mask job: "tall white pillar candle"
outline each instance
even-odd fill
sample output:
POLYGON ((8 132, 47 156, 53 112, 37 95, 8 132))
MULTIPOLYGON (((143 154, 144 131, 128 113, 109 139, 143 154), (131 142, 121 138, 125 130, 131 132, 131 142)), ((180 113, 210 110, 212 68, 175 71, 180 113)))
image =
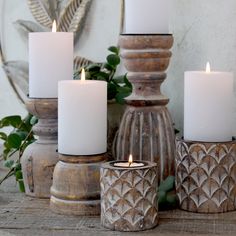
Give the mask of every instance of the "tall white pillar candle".
POLYGON ((105 153, 107 148, 107 86, 106 82, 100 81, 85 81, 73 80, 71 81, 60 81, 58 91, 58 147, 59 153, 69 155, 91 155, 105 153))
POLYGON ((184 138, 188 140, 210 142, 223 142, 232 140, 233 109, 233 74, 225 72, 205 72, 194 71, 190 72, 185 72, 184 113, 184 138))
POLYGON ((124 28, 124 33, 131 34, 165 34, 169 33, 169 10, 170 0, 125 0, 125 4, 124 9, 125 7, 124 28))
POLYGON ((29 97, 34 98, 57 98, 58 81, 63 80, 73 80, 73 33, 63 32, 38 32, 36 33, 30 33, 29 36, 29 97))

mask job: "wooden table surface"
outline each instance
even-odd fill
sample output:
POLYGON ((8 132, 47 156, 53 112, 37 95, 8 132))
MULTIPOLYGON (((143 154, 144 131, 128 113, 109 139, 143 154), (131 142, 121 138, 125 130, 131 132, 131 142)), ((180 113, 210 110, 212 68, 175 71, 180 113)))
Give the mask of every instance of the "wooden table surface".
MULTIPOLYGON (((77 235, 81 236, 88 235, 104 236, 113 235, 146 235, 167 236, 208 235, 232 235, 236 236, 236 212, 221 214, 213 214, 211 215, 190 213, 178 210, 164 212, 160 212, 160 216, 159 225, 153 230, 135 233, 126 233, 114 232, 103 228, 100 224, 100 217, 80 217, 59 215, 52 212, 49 207, 49 200, 37 199, 33 199, 18 192, 16 185, 13 179, 6 182, 0 187, 0 236, 10 236, 14 235, 25 236, 39 236, 43 235, 56 236, 72 236, 77 235)), ((0 175, 4 172, 0 167, 0 175)))

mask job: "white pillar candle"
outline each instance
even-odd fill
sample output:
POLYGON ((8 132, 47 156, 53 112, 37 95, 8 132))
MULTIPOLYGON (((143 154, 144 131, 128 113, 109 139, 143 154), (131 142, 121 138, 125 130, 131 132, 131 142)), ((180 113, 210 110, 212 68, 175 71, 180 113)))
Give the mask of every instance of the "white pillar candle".
POLYGON ((195 71, 189 72, 185 72, 184 113, 184 137, 186 140, 210 142, 223 142, 232 140, 233 109, 233 74, 225 72, 210 72, 209 67, 206 72, 195 71))
POLYGON ((124 33, 131 34, 164 34, 169 33, 169 0, 125 0, 125 8, 124 33))
POLYGON ((57 98, 58 81, 63 80, 73 80, 73 33, 63 32, 37 32, 35 33, 30 33, 29 36, 29 97, 34 98, 57 98))
POLYGON ((58 88, 58 149, 59 153, 67 155, 92 155, 105 153, 107 149, 107 83, 102 81, 85 81, 74 80, 70 81, 60 81, 58 88))

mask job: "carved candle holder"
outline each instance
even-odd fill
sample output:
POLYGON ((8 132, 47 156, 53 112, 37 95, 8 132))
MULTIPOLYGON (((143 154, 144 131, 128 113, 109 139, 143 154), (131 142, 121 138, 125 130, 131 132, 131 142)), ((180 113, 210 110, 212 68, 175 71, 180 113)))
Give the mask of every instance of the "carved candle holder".
POLYGON ((176 174, 176 189, 181 209, 193 212, 202 213, 221 213, 236 210, 236 142, 216 143, 195 142, 183 140, 177 140, 176 174))
POLYGON ((157 165, 149 162, 142 162, 146 164, 142 167, 128 167, 130 168, 115 167, 113 162, 102 164, 101 169, 101 224, 108 229, 120 231, 140 231, 154 228, 158 223, 158 214, 157 191, 157 165))
POLYGON ((124 160, 131 153, 139 160, 144 160, 158 163, 158 183, 170 175, 174 175, 175 145, 175 138, 172 120, 166 106, 170 102, 168 98, 161 94, 160 87, 166 77, 166 73, 172 53, 168 50, 173 46, 173 35, 121 35, 119 39, 119 44, 122 50, 121 55, 125 66, 128 71, 128 78, 133 86, 133 92, 126 100, 127 107, 122 119, 117 137, 115 141, 115 151, 114 155, 119 160, 124 160))
POLYGON ((77 215, 99 215, 100 213, 100 165, 106 161, 106 154, 93 156, 72 156, 59 154, 60 161, 56 165, 53 176, 53 184, 51 188, 51 193, 50 206, 51 210, 55 212, 60 214, 77 215))
POLYGON ((28 111, 39 119, 37 124, 33 128, 34 133, 38 136, 37 141, 32 144, 28 146, 23 155, 21 161, 23 176, 26 194, 32 197, 45 198, 50 198, 50 188, 52 184, 53 171, 56 164, 58 160, 57 145, 57 132, 58 128, 57 126, 58 122, 57 117, 57 99, 28 99, 26 102, 26 106, 28 111))

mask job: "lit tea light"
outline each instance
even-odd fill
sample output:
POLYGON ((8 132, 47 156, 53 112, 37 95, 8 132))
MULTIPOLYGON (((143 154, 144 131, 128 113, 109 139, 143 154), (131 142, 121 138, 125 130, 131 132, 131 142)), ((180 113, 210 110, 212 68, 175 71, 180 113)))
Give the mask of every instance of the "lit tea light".
POLYGON ((131 155, 130 154, 128 162, 120 162, 114 163, 114 166, 117 167, 122 167, 127 168, 132 167, 130 168, 137 167, 143 167, 144 165, 144 163, 137 162, 133 162, 133 156, 131 155))

